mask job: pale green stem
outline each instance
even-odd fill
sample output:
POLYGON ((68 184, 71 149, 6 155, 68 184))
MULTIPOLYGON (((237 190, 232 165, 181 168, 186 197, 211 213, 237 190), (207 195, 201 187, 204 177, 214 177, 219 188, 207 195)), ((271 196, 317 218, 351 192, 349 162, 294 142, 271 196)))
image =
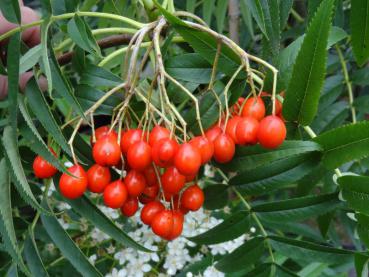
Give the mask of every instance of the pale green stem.
MULTIPOLYGON (((102 28, 98 29, 92 30, 92 34, 94 35, 109 34, 133 34, 137 31, 136 29, 128 28, 102 28)), ((73 43, 72 39, 68 38, 60 43, 54 50, 57 52, 59 52, 66 48, 73 43)))
MULTIPOLYGON (((60 20, 69 19, 75 16, 76 15, 82 16, 93 17, 105 18, 115 20, 122 22, 123 22, 136 28, 142 28, 145 24, 141 23, 129 18, 118 15, 108 13, 94 12, 86 12, 78 11, 80 12, 69 13, 53 16, 50 18, 50 22, 54 22, 60 20)), ((0 41, 1 41, 11 36, 16 33, 35 26, 41 25, 44 21, 45 20, 39 20, 28 24, 22 25, 21 25, 11 30, 0 36, 0 41)))
POLYGON ((356 117, 356 113, 354 105, 354 100, 352 86, 349 76, 345 59, 339 46, 337 44, 335 47, 339 57, 342 68, 345 83, 348 91, 349 101, 349 105, 351 110, 352 118, 352 122, 355 123, 357 122, 356 117))

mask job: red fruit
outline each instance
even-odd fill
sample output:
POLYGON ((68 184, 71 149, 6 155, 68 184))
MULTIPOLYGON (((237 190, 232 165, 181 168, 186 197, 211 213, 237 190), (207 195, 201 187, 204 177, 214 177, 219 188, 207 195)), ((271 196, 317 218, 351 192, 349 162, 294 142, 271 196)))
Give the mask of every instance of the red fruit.
POLYGON ((83 195, 87 188, 88 179, 85 170, 79 165, 74 165, 68 169, 68 172, 74 176, 71 176, 65 173, 63 173, 59 181, 59 185, 60 193, 65 197, 69 199, 75 199, 80 197, 83 195))
POLYGON ((174 162, 175 166, 181 174, 186 175, 193 175, 197 173, 201 165, 201 156, 199 150, 190 144, 189 143, 185 143, 180 146, 180 147, 175 157, 174 162))
POLYGON ((153 186, 158 185, 158 179, 156 175, 154 167, 151 164, 150 166, 144 169, 143 172, 144 175, 146 179, 147 185, 148 186, 153 186))
POLYGON ((103 196, 105 205, 111 208, 116 209, 122 207, 123 205, 126 201, 128 197, 128 194, 127 189, 124 183, 120 180, 117 180, 111 183, 105 188, 103 196))
POLYGON ((168 237, 171 233, 173 229, 173 223, 174 223, 172 211, 170 210, 162 210, 162 211, 156 214, 151 223, 151 226, 154 233, 159 236, 163 238, 164 238, 168 237))
POLYGON ((96 163, 102 166, 112 166, 116 165, 120 162, 121 158, 121 150, 119 145, 115 137, 113 136, 106 135, 101 138, 97 140, 93 147, 93 157, 96 163))
POLYGON ((275 107, 275 114, 277 115, 281 115, 282 113, 282 109, 283 107, 281 102, 277 99, 276 98, 275 107))
POLYGON ((252 97, 250 97, 246 102, 244 105, 242 112, 242 116, 249 116, 253 117, 259 121, 265 116, 265 105, 261 97, 256 97, 258 98, 252 97))
POLYGON ((184 215, 183 214, 181 211, 172 211, 173 221, 173 225, 171 233, 166 237, 164 238, 168 240, 173 240, 181 235, 183 230, 184 215))
POLYGON ((182 189, 185 184, 186 180, 186 178, 184 175, 180 174, 176 167, 171 167, 167 169, 161 177, 161 181, 162 187, 164 191, 170 194, 177 194, 182 189))
POLYGON ((189 143, 193 146, 199 150, 201 157, 201 162, 203 165, 210 161, 211 157, 212 158, 214 151, 214 146, 212 142, 206 137, 200 136, 196 137, 194 137, 189 143))
POLYGON ((170 136, 170 131, 162 126, 156 125, 151 131, 149 137, 149 143, 152 148, 159 140, 160 140, 164 138, 169 138, 170 136))
POLYGON ((251 144, 256 144, 257 142, 257 135, 259 124, 259 123, 255 118, 248 116, 246 116, 241 119, 237 126, 236 131, 236 136, 238 144, 242 145, 251 144))
POLYGON ((237 143, 236 133, 236 129, 239 122, 240 122, 241 118, 240 116, 235 116, 229 119, 226 127, 225 132, 227 134, 232 138, 235 143, 237 143))
POLYGON ((145 169, 146 168, 150 165, 152 160, 151 155, 151 148, 149 144, 143 141, 141 141, 134 143, 129 149, 127 155, 127 159, 129 166, 133 169, 140 170, 140 171, 145 169))
POLYGON ((163 195, 166 202, 171 202, 171 200, 173 196, 173 194, 168 192, 164 190, 164 191, 163 195))
POLYGON ((165 209, 164 205, 160 202, 158 201, 154 201, 147 204, 142 208, 140 217, 142 222, 147 225, 151 225, 152 222, 154 218, 157 214, 165 209))
POLYGON ((245 98, 244 100, 244 97, 239 97, 237 101, 233 106, 233 110, 232 115, 238 115, 243 102, 244 102, 245 98))
POLYGON ((121 210, 122 214, 126 216, 126 217, 130 217, 134 215, 137 211, 138 209, 138 202, 137 198, 129 198, 123 205, 121 208, 121 210))
MULTIPOLYGON (((110 129, 109 126, 102 126, 96 129, 95 130, 95 135, 96 141, 105 136, 106 135, 112 136, 116 141, 118 138, 118 134, 113 130, 109 132, 110 129)), ((93 136, 91 136, 90 139, 91 146, 93 146, 94 145, 93 140, 93 136)))
POLYGON ((190 182, 194 180, 195 180, 195 179, 197 175, 197 174, 193 175, 189 175, 185 176, 186 178, 186 182, 190 182))
POLYGON ((189 211, 188 209, 184 208, 181 204, 180 199, 178 194, 174 196, 173 197, 173 210, 177 210, 179 211, 183 214, 187 214, 189 211))
POLYGON ((146 186, 144 190, 140 196, 139 195, 139 200, 142 204, 146 204, 155 200, 159 192, 159 188, 158 183, 157 185, 151 186, 146 186))
POLYGON ((102 193, 107 185, 109 184, 111 180, 111 176, 109 168, 101 166, 97 164, 94 164, 87 172, 88 184, 88 188, 91 192, 98 193, 102 193))
POLYGON ((210 142, 214 142, 217 137, 222 133, 222 129, 217 125, 216 125, 212 127, 205 132, 205 135, 210 142))
POLYGON ((181 205, 185 208, 192 211, 196 211, 196 210, 200 209, 203 204, 204 200, 204 194, 202 190, 199 186, 195 184, 187 188, 183 193, 181 197, 181 205))
POLYGON ((136 170, 130 170, 126 176, 124 180, 125 185, 127 189, 128 193, 131 197, 138 197, 144 190, 146 186, 146 180, 143 174, 142 174, 136 170))
POLYGON ((214 159, 219 163, 225 163, 231 161, 235 153, 235 144, 231 137, 229 135, 225 134, 220 134, 214 143, 214 159))
POLYGON ((143 131, 140 129, 131 129, 126 132, 121 137, 120 145, 122 153, 127 154, 129 148, 135 143, 142 140, 143 131))
MULTIPOLYGON (((56 174, 58 170, 51 164, 42 157, 38 155, 35 159, 33 163, 33 170, 36 177, 42 179, 49 178, 56 174)), ((50 150, 56 157, 56 153, 51 149, 50 150)))
POLYGON ((282 144, 286 137, 286 127, 283 121, 277 116, 276 116, 271 115, 266 117, 260 122, 259 127, 258 133, 257 135, 259 143, 264 147, 269 149, 273 149, 278 147, 278 146, 282 144))
POLYGON ((174 161, 174 158, 179 148, 179 147, 178 143, 174 140, 169 138, 163 138, 156 142, 152 148, 152 158, 155 163, 156 164, 161 167, 168 167, 172 165, 174 161))

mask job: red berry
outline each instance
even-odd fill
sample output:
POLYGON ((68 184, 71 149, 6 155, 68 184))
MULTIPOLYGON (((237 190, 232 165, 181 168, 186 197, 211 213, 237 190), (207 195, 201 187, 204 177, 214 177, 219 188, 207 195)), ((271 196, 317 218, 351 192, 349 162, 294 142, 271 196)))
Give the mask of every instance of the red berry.
POLYGON ((186 182, 191 182, 191 181, 195 180, 195 179, 197 175, 197 174, 193 175, 188 175, 184 176, 186 177, 186 182))
POLYGON ((186 214, 190 211, 188 209, 183 207, 180 200, 178 193, 177 195, 173 196, 173 210, 177 210, 181 212, 182 214, 186 214))
POLYGON ((156 214, 153 219, 151 223, 151 226, 154 233, 159 236, 163 238, 164 238, 168 237, 171 233, 173 229, 173 224, 174 220, 173 219, 173 215, 171 210, 162 210, 162 211, 156 214))
POLYGON ((131 197, 138 197, 144 190, 146 186, 146 180, 143 174, 139 172, 136 170, 130 170, 127 174, 124 180, 128 193, 131 197))
POLYGON ((199 150, 190 144, 189 143, 185 143, 180 146, 180 147, 175 157, 174 163, 179 172, 184 175, 193 175, 197 173, 201 165, 201 156, 199 150))
POLYGON ((242 116, 249 116, 253 117, 259 121, 265 116, 265 105, 261 97, 256 97, 258 98, 252 97, 250 97, 246 102, 244 105, 242 112, 242 116))
POLYGON ((146 179, 147 185, 148 186, 153 186, 158 185, 158 179, 156 175, 154 167, 151 164, 150 166, 144 169, 143 172, 144 175, 146 179))
MULTIPOLYGON (((101 126, 95 130, 95 135, 96 141, 105 136, 106 135, 112 136, 116 141, 118 139, 118 135, 113 129, 111 132, 109 126, 101 126)), ((93 140, 93 136, 91 136, 90 139, 91 146, 93 146, 94 145, 93 140)))
POLYGON ((193 185, 189 187, 183 192, 181 199, 181 205, 185 208, 192 211, 196 211, 196 210, 200 209, 203 204, 204 200, 204 194, 201 188, 197 185, 193 185))
POLYGON ((174 161, 174 158, 179 148, 179 147, 178 143, 174 140, 169 138, 163 138, 156 142, 152 147, 152 158, 155 163, 156 164, 161 167, 168 167, 172 165, 174 161))
POLYGON ((210 142, 214 142, 217 137, 222 133, 222 129, 217 125, 216 125, 212 127, 206 131, 205 135, 210 142))
POLYGON ((183 214, 181 211, 175 211, 177 210, 173 211, 172 212, 173 220, 173 224, 171 233, 167 236, 164 238, 168 240, 173 240, 181 235, 181 234, 183 230, 184 215, 183 214))
MULTIPOLYGON (((39 178, 44 179, 49 178, 56 174, 58 170, 51 164, 42 157, 38 155, 35 159, 33 163, 33 170, 36 177, 39 178)), ((56 155, 56 154, 51 148, 50 150, 55 157, 56 155)))
POLYGON ((283 121, 277 116, 276 116, 271 115, 266 117, 260 122, 259 127, 258 133, 257 135, 259 143, 264 147, 269 149, 273 149, 278 147, 278 146, 282 144, 286 137, 286 127, 283 121))
POLYGON ((69 173, 73 175, 74 176, 71 176, 65 173, 63 173, 59 181, 59 186, 61 194, 65 197, 69 199, 75 199, 80 197, 83 195, 87 188, 88 180, 87 175, 84 169, 79 165, 74 165, 68 169, 69 173))
POLYGON ((235 144, 231 137, 226 134, 222 134, 217 137, 217 138, 214 143, 214 159, 219 163, 225 163, 231 161, 235 153, 235 144))
POLYGON ((243 102, 244 102, 245 98, 244 100, 244 97, 239 97, 237 101, 233 106, 233 110, 232 115, 238 115, 243 102))
POLYGON ((123 205, 121 208, 121 210, 122 214, 126 216, 126 217, 130 217, 134 215, 137 211, 138 209, 138 202, 137 198, 129 198, 123 205))
POLYGON ((143 133, 141 129, 130 129, 121 136, 120 146, 123 154, 127 154, 129 148, 135 143, 142 140, 142 137, 143 133))
POLYGON ((112 166, 116 165, 120 162, 121 158, 121 150, 119 145, 115 137, 113 136, 106 135, 97 140, 93 147, 93 157, 96 163, 102 166, 112 166))
POLYGON ((95 164, 87 171, 88 183, 88 188, 91 192, 98 193, 102 193, 107 185, 109 184, 111 180, 111 176, 109 168, 101 166, 97 164, 95 164))
POLYGON ((252 117, 247 116, 242 118, 238 124, 236 129, 236 133, 237 143, 242 145, 251 144, 256 144, 257 142, 257 135, 259 124, 259 123, 256 119, 252 117))
POLYGON ((166 192, 170 194, 177 194, 182 189, 185 184, 186 180, 186 178, 184 175, 180 174, 176 167, 169 167, 171 168, 167 168, 163 175, 161 177, 161 183, 164 190, 166 192))
POLYGON ((212 158, 214 151, 214 147, 213 142, 210 141, 207 137, 199 136, 198 137, 194 137, 190 142, 190 144, 199 150, 201 157, 201 162, 203 165, 210 161, 211 157, 212 158))
POLYGON ((165 209, 164 205, 160 202, 158 201, 154 201, 147 204, 142 208, 140 217, 142 222, 147 225, 151 225, 152 222, 154 218, 157 214, 165 209))
POLYGON ((127 155, 127 159, 129 166, 133 169, 140 170, 140 171, 145 169, 146 168, 150 165, 152 160, 151 155, 151 148, 149 144, 143 141, 141 141, 134 143, 129 149, 127 155))
POLYGON ((235 116, 229 119, 226 127, 225 132, 227 134, 232 138, 235 143, 237 143, 236 130, 237 126, 241 119, 241 117, 239 116, 235 116))
POLYGON ((162 126, 156 125, 151 131, 149 137, 149 143, 152 148, 159 140, 160 140, 164 138, 169 138, 170 136, 170 131, 162 126))
POLYGON ((157 184, 153 186, 146 186, 144 190, 140 196, 139 195, 139 200, 142 204, 146 204, 155 200, 159 192, 159 185, 157 184))
POLYGON ((105 188, 103 196, 105 205, 111 208, 116 209, 122 207, 123 205, 126 201, 128 197, 128 194, 127 189, 124 183, 120 180, 117 180, 111 183, 105 188))

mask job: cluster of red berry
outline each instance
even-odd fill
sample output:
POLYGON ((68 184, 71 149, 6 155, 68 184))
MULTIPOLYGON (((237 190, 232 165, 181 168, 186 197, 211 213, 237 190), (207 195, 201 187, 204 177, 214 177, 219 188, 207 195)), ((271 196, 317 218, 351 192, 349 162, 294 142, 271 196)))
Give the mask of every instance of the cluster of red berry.
MULTIPOLYGON (((195 182, 200 167, 209 162, 212 158, 219 163, 225 163, 231 161, 235 152, 235 144, 246 145, 258 143, 267 148, 276 148, 284 141, 286 134, 285 123, 277 116, 265 116, 265 106, 263 100, 259 97, 246 100, 242 99, 231 109, 238 114, 242 106, 241 116, 235 114, 229 120, 225 129, 220 123, 206 131, 205 136, 196 136, 189 141, 179 144, 173 133, 161 126, 157 125, 148 133, 140 129, 130 129, 122 132, 118 142, 118 134, 107 126, 103 126, 95 130, 96 143, 91 136, 92 151, 93 157, 96 163, 86 172, 81 165, 76 164, 68 169, 70 175, 63 173, 60 179, 59 186, 61 194, 68 199, 75 199, 82 196, 87 188, 93 193, 102 193, 105 205, 114 209, 121 209, 122 214, 128 217, 133 216, 138 210, 140 201, 144 205, 141 211, 141 219, 143 223, 151 226, 153 232, 164 239, 171 240, 179 236, 182 232, 184 216, 187 212, 199 210, 204 201, 204 194, 201 188, 195 182), (125 177, 111 182, 111 173, 109 167, 120 169, 124 168, 127 173, 125 177)), ((57 170, 40 156, 35 159, 33 167, 35 175, 40 178, 49 178, 55 174, 57 170)))

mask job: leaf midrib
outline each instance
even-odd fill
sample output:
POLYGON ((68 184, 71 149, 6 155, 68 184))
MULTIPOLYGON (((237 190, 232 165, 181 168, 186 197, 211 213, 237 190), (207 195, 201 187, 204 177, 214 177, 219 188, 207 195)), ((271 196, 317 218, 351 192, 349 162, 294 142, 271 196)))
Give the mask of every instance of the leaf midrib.
MULTIPOLYGON (((311 77, 310 79, 312 72, 313 64, 315 64, 315 62, 316 54, 319 42, 323 32, 321 31, 319 32, 319 36, 316 44, 315 45, 314 49, 312 62, 310 63, 309 70, 309 74, 307 84, 304 91, 304 96, 301 105, 301 107, 303 107, 306 100, 307 94, 308 89, 309 91, 311 81, 311 77)), ((304 109, 302 108, 299 111, 298 116, 298 120, 300 123, 302 115, 304 109)), ((319 25, 319 30, 321 30, 321 27, 324 23, 326 21, 321 20, 320 24, 319 25)), ((325 46, 324 50, 326 48, 325 46)), ((305 38, 306 40, 306 37, 305 38)))

